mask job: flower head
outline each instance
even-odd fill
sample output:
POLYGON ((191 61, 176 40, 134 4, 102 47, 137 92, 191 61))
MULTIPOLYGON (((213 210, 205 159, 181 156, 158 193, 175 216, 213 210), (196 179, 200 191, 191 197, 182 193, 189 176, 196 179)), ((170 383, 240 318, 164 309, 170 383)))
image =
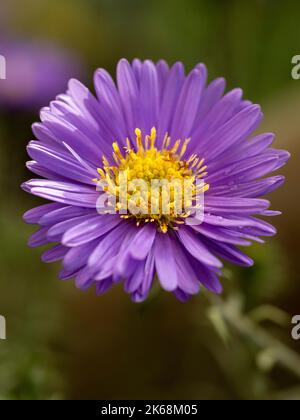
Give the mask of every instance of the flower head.
POLYGON ((269 201, 259 198, 280 186, 284 180, 282 176, 263 177, 284 165, 289 156, 287 152, 270 148, 274 135, 269 133, 253 135, 262 118, 260 107, 242 99, 242 91, 236 88, 223 96, 225 85, 224 79, 219 78, 206 85, 206 67, 200 63, 186 76, 181 62, 170 67, 163 61, 157 62, 134 60, 132 64, 123 59, 117 66, 117 85, 103 68, 96 71, 94 80, 96 97, 77 80, 70 80, 67 93, 59 96, 41 111, 41 123, 33 124, 33 131, 38 140, 29 142, 28 152, 33 160, 28 163, 28 168, 44 179, 33 179, 23 184, 24 190, 53 202, 28 211, 24 216, 26 223, 39 223, 40 229, 29 239, 29 245, 38 246, 53 243, 57 244, 45 252, 42 258, 45 262, 64 260, 60 278, 65 279, 75 277, 77 286, 83 290, 94 284, 99 294, 109 289, 115 282, 121 282, 134 301, 143 301, 148 295, 156 275, 163 289, 173 292, 182 301, 199 292, 201 285, 216 293, 221 292, 220 277, 223 259, 239 265, 248 266, 254 262, 238 248, 254 241, 263 242, 259 237, 275 235, 275 229, 271 225, 255 216, 271 216, 279 213, 269 210, 269 201))

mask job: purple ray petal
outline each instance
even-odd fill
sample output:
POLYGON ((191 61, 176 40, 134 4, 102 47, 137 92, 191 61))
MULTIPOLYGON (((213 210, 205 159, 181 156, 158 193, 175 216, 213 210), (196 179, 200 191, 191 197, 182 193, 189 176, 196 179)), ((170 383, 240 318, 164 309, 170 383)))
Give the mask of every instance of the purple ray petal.
POLYGON ((174 64, 169 73, 166 83, 164 94, 162 99, 162 103, 158 123, 158 146, 160 147, 167 132, 170 133, 171 126, 177 102, 184 80, 184 69, 182 63, 178 63, 180 62, 174 64))
POLYGON ((96 215, 98 216, 89 217, 89 219, 71 228, 65 232, 62 239, 62 243, 67 246, 71 247, 78 246, 97 238, 103 235, 108 232, 121 222, 120 216, 116 215, 111 216, 105 215, 106 216, 96 215))
POLYGON ((198 108, 203 90, 204 89, 205 79, 203 72, 195 68, 187 77, 183 85, 177 104, 172 125, 170 132, 171 138, 174 140, 179 139, 183 139, 188 138, 190 134, 197 114, 198 108))
POLYGON ((144 260, 147 256, 150 251, 154 241, 156 234, 156 228, 152 225, 147 224, 138 230, 129 247, 129 251, 133 258, 140 260, 144 260))
POLYGON ((45 204, 34 208, 24 213, 23 218, 23 219, 26 223, 33 224, 39 223, 40 219, 42 218, 49 213, 56 210, 63 208, 64 207, 60 204, 56 203, 51 203, 49 204, 45 204))
POLYGON ((141 76, 141 84, 139 96, 140 110, 140 115, 139 119, 140 123, 137 121, 137 127, 141 128, 143 133, 150 133, 152 127, 157 127, 157 122, 159 107, 159 95, 158 78, 156 69, 154 65, 150 60, 146 60, 142 67, 141 76))
POLYGON ((175 255, 171 240, 168 235, 162 233, 156 235, 154 252, 155 264, 159 280, 162 288, 168 291, 174 291, 178 286, 178 279, 177 275, 175 255))
POLYGON ((136 127, 136 122, 138 118, 138 108, 139 104, 138 99, 139 95, 138 91, 138 87, 136 79, 131 67, 127 60, 123 59, 119 61, 117 68, 117 80, 118 88, 121 100, 123 112, 126 118, 127 126, 127 135, 132 136, 136 127))
POLYGON ((192 230, 184 226, 180 226, 182 227, 178 230, 178 236, 183 245, 186 249, 192 256, 205 264, 216 267, 222 267, 222 263, 215 257, 203 243, 200 238, 195 235, 192 230))
POLYGON ((61 245, 56 245, 43 253, 41 258, 43 262, 48 263, 50 263, 58 261, 64 258, 68 250, 68 248, 61 245))
POLYGON ((209 213, 210 212, 220 214, 245 215, 249 215, 262 212, 269 207, 269 201, 263 199, 249 198, 231 197, 207 196, 205 200, 205 211, 209 213))

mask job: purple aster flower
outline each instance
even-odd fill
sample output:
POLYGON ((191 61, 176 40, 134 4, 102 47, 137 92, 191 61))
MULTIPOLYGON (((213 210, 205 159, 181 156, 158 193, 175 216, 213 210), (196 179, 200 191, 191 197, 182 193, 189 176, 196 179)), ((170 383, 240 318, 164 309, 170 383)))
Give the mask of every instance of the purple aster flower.
MULTIPOLYGON (((182 301, 197 293, 202 285, 213 292, 220 293, 222 288, 219 279, 223 260, 242 266, 251 266, 254 262, 238 248, 249 245, 254 241, 262 242, 261 237, 275 235, 274 227, 255 216, 272 216, 280 213, 269 210, 269 201, 259 198, 281 186, 285 178, 279 175, 265 176, 283 166, 289 157, 287 152, 270 147, 274 137, 271 133, 253 135, 262 118, 260 107, 242 99, 242 91, 236 88, 224 95, 225 81, 221 77, 208 84, 205 65, 199 63, 187 76, 180 62, 169 68, 167 63, 135 60, 130 64, 124 58, 117 65, 117 85, 105 70, 97 69, 94 79, 96 97, 77 80, 71 79, 66 93, 59 96, 41 111, 41 122, 33 124, 33 131, 37 139, 29 143, 28 152, 32 160, 27 165, 30 170, 44 179, 33 179, 23 184, 24 190, 52 202, 30 210, 24 216, 26 223, 38 223, 41 227, 29 240, 30 247, 57 243, 43 254, 42 259, 46 262, 62 260, 61 279, 76 278, 76 286, 84 290, 94 284, 99 295, 118 282, 123 282, 125 291, 137 302, 146 299, 156 276, 162 288, 173 293, 182 301), (174 197, 169 200, 169 212, 153 212, 148 206, 149 196, 137 188, 125 193, 125 205, 134 200, 144 205, 143 212, 125 211, 120 201, 122 172, 130 179, 141 179, 148 185, 154 180, 164 179, 186 181, 191 188, 191 210, 196 209, 195 201, 199 194, 204 195, 201 219, 191 211, 176 213, 174 209, 174 197), (98 203, 104 196, 114 211, 109 214, 99 212, 98 203), (97 188, 100 180, 106 182, 106 187, 97 188), (200 191, 196 185, 201 180, 200 191)), ((162 193, 160 189, 154 199, 155 203, 162 203, 162 193)))
POLYGON ((0 80, 0 107, 8 109, 38 109, 62 91, 70 77, 79 77, 82 73, 82 64, 79 59, 69 51, 58 47, 48 42, 23 40, 17 39, 8 39, 2 37, 0 44, 0 54, 6 59, 6 80, 0 80))

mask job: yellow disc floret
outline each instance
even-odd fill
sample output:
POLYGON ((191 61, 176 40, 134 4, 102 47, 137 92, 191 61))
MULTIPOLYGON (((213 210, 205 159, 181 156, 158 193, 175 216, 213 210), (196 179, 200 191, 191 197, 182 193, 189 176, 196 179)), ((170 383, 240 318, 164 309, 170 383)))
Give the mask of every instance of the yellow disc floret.
POLYGON ((103 167, 98 169, 100 180, 104 191, 108 194, 110 203, 122 218, 136 218, 136 224, 152 222, 156 223, 160 231, 165 233, 170 227, 175 229, 174 224, 179 224, 191 214, 189 209, 193 207, 197 195, 207 190, 209 186, 202 181, 199 185, 196 181, 204 177, 206 168, 201 160, 194 154, 187 159, 182 159, 188 147, 189 139, 183 141, 178 140, 171 146, 171 138, 166 134, 160 151, 156 147, 156 129, 152 128, 151 133, 144 138, 141 131, 138 127, 135 131, 136 137, 136 145, 132 144, 129 139, 125 140, 127 145, 122 151, 117 142, 113 142, 113 157, 115 164, 110 164, 107 159, 103 156, 103 167))

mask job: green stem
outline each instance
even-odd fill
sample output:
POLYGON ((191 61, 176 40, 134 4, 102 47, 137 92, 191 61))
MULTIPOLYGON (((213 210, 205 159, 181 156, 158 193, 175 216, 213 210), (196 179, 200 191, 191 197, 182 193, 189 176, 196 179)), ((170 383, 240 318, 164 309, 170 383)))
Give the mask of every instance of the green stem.
POLYGON ((262 327, 258 326, 245 315, 237 311, 233 311, 227 303, 218 303, 219 307, 224 318, 227 322, 230 325, 242 335, 252 340, 256 345, 262 349, 268 349, 272 350, 272 356, 276 362, 280 364, 292 373, 300 378, 300 357, 298 353, 286 346, 263 329, 262 327))

